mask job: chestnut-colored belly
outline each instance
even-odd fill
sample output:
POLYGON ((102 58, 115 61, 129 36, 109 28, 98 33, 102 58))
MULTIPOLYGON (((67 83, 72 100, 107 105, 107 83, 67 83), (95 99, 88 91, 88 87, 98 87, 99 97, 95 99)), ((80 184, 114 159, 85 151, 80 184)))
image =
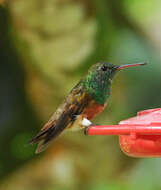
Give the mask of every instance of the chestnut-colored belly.
POLYGON ((87 108, 84 110, 82 114, 85 115, 83 116, 90 120, 92 120, 96 115, 102 111, 104 110, 102 109, 104 109, 106 105, 101 105, 97 103, 93 100, 89 103, 89 104, 87 108))
POLYGON ((91 120, 104 109, 106 105, 101 105, 97 103, 93 100, 91 100, 87 107, 87 109, 86 107, 82 113, 81 113, 79 117, 78 116, 74 123, 70 124, 67 128, 72 130, 75 131, 73 130, 78 130, 82 129, 83 125, 82 127, 81 123, 83 119, 84 118, 88 118, 86 119, 91 120))

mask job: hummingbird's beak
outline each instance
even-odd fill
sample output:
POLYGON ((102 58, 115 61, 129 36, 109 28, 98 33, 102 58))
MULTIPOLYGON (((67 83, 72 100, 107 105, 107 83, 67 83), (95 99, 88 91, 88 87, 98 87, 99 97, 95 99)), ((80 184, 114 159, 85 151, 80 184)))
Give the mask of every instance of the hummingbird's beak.
POLYGON ((121 70, 125 68, 139 66, 146 65, 148 63, 145 62, 141 62, 143 63, 138 63, 130 64, 122 65, 117 68, 119 70, 121 70))

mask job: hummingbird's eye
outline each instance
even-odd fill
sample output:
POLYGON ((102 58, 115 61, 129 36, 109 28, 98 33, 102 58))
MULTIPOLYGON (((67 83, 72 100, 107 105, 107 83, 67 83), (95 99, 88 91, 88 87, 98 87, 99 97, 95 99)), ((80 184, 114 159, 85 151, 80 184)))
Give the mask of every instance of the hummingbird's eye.
POLYGON ((102 72, 103 71, 107 71, 108 67, 104 65, 104 66, 101 67, 102 72))

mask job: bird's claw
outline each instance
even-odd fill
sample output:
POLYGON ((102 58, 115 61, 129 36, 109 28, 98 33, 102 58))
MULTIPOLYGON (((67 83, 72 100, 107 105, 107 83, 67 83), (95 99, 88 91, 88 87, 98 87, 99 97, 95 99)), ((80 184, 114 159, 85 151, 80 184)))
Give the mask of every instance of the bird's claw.
POLYGON ((88 131, 89 129, 92 125, 85 127, 84 132, 85 135, 88 135, 88 131))
MULTIPOLYGON (((88 131, 91 126, 93 126, 93 124, 90 124, 90 125, 84 128, 84 134, 87 135, 88 135, 88 131)), ((98 125, 100 124, 95 124, 98 125)))

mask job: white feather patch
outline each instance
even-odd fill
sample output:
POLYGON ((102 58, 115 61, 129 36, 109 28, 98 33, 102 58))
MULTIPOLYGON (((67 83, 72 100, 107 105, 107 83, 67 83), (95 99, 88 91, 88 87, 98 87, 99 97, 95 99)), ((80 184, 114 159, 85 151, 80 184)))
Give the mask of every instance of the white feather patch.
POLYGON ((83 118, 82 123, 83 126, 87 127, 91 125, 92 124, 91 121, 86 118, 83 118))

